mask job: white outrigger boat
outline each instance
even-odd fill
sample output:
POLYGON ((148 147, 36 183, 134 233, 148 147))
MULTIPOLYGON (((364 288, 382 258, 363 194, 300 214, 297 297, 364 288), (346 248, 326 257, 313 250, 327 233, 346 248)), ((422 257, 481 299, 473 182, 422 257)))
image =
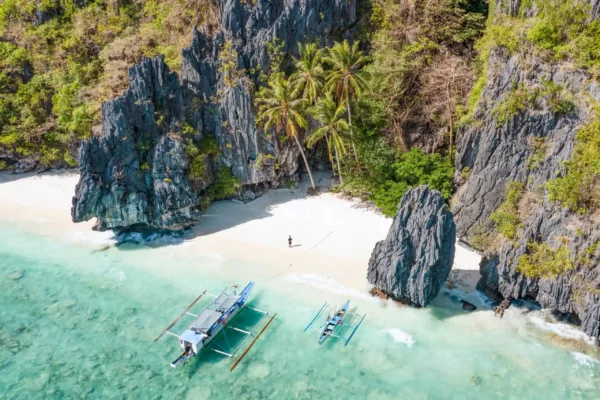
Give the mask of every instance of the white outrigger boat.
POLYGON ((350 302, 349 300, 337 310, 332 306, 325 303, 304 330, 305 333, 310 327, 321 332, 318 342, 320 346, 330 337, 345 340, 345 346, 347 346, 362 322, 366 316, 348 312, 350 302), (324 323, 319 326, 312 326, 318 320, 324 323), (331 313, 332 310, 336 310, 332 316, 331 313), (323 316, 327 313, 327 317, 323 316), (349 333, 349 337, 345 336, 349 333))
POLYGON ((235 358, 235 354, 239 351, 249 337, 253 337, 254 339, 230 369, 231 372, 247 353, 277 314, 271 316, 268 312, 247 306, 246 303, 254 286, 254 282, 250 282, 239 295, 234 291, 230 294, 226 289, 219 295, 213 295, 204 291, 153 341, 160 339, 165 333, 178 338, 180 346, 184 351, 176 360, 171 363, 172 368, 183 364, 204 349, 208 349, 230 358, 235 358), (261 315, 257 323, 253 325, 250 329, 236 326, 232 321, 241 311, 246 309, 261 315), (174 326, 184 315, 192 316, 194 319, 184 332, 178 335, 170 331, 174 326), (213 297, 213 301, 198 314, 193 314, 188 311, 205 295, 213 297), (226 336, 226 329, 230 329, 240 334, 245 335, 235 348, 229 348, 229 341, 226 336), (215 339, 221 334, 225 337, 226 348, 217 345, 215 339), (270 317, 256 336, 255 331, 266 317, 270 317))

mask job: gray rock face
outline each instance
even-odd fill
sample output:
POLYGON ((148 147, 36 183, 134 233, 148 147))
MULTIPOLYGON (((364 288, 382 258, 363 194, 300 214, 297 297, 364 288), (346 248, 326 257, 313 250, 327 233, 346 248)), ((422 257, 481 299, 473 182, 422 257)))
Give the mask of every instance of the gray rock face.
POLYGON ((481 278, 477 288, 493 297, 498 296, 510 299, 526 298, 535 300, 543 307, 556 311, 567 316, 570 321, 581 324, 582 330, 591 336, 598 337, 600 333, 600 274, 598 267, 598 252, 589 253, 589 249, 600 241, 600 227, 576 215, 552 205, 544 203, 537 208, 527 222, 516 244, 504 243, 499 250, 490 254, 481 261, 481 278), (575 268, 552 279, 540 278, 529 278, 517 272, 518 258, 527 252, 527 241, 540 240, 555 248, 567 241, 570 254, 575 264, 575 268))
POLYGON ((73 201, 72 218, 77 222, 97 217, 97 229, 115 229, 137 226, 160 228, 171 228, 192 223, 201 216, 196 209, 219 168, 229 168, 240 181, 245 200, 258 194, 289 179, 296 180, 299 154, 292 141, 282 141, 257 129, 251 94, 258 83, 259 71, 267 71, 270 63, 269 48, 276 38, 286 58, 297 55, 297 42, 317 41, 327 44, 346 35, 356 21, 356 0, 258 0, 254 1, 226 0, 219 3, 220 30, 211 35, 205 30, 195 30, 191 47, 184 50, 181 77, 169 71, 162 58, 144 61, 130 69, 130 87, 124 95, 102 105, 102 134, 82 143, 79 156, 81 176, 73 201), (207 161, 207 177, 190 182, 188 176, 189 164, 181 135, 186 127, 193 127, 195 143, 207 137, 216 137, 221 153, 216 159, 207 161), (221 67, 221 49, 226 43, 231 45, 231 55, 236 53, 240 76, 233 83, 225 81, 221 67))
POLYGON ((507 181, 529 182, 528 187, 533 188, 557 176, 562 169, 562 162, 571 158, 576 133, 580 126, 589 119, 589 111, 580 107, 567 114, 553 113, 546 99, 540 97, 534 106, 508 120, 505 124, 499 126, 492 110, 515 88, 521 85, 531 88, 541 88, 545 79, 575 94, 586 92, 599 99, 600 92, 597 83, 588 81, 588 75, 578 70, 565 70, 561 65, 550 65, 531 55, 516 54, 509 56, 501 49, 497 49, 490 58, 488 80, 475 115, 476 122, 459 132, 456 157, 457 183, 461 184, 463 171, 469 171, 470 176, 455 195, 456 203, 453 209, 460 237, 464 235, 477 224, 489 219, 489 215, 502 203, 507 181), (537 152, 531 141, 536 138, 544 141, 545 153, 543 158, 533 169, 527 161, 537 152))
POLYGON ((73 201, 72 218, 76 222, 98 217, 97 230, 114 229, 140 225, 165 228, 188 224, 200 217, 194 207, 199 204, 199 197, 194 193, 186 173, 188 162, 182 143, 172 132, 181 132, 182 114, 182 97, 177 75, 169 70, 160 56, 154 59, 146 59, 129 70, 130 86, 123 96, 103 104, 102 109, 103 126, 101 136, 82 142, 80 150, 80 167, 81 175, 73 201))
MULTIPOLYGON (((490 55, 487 83, 475 113, 475 123, 461 130, 457 144, 455 180, 459 188, 453 200, 453 211, 459 235, 472 239, 483 232, 495 232, 489 217, 504 200, 506 188, 510 181, 522 182, 525 187, 519 209, 522 226, 514 243, 499 238, 480 264, 482 276, 478 288, 493 297, 514 299, 525 298, 536 300, 541 306, 565 314, 571 321, 580 322, 583 330, 591 336, 600 336, 600 285, 598 252, 591 251, 600 239, 599 226, 594 217, 575 214, 547 200, 546 183, 564 173, 563 162, 571 159, 578 129, 590 120, 590 112, 586 98, 600 99, 600 86, 584 72, 567 64, 551 64, 524 50, 509 56, 500 48, 490 55), (543 96, 535 100, 535 104, 512 116, 504 124, 499 124, 492 110, 516 87, 541 88, 545 81, 562 86, 575 103, 574 111, 566 113, 557 113, 543 96), (575 268, 552 279, 529 278, 517 272, 518 258, 528 251, 527 244, 532 241, 543 242, 555 249, 561 244, 567 243, 575 268), (532 141, 537 141, 541 146, 532 146, 532 141), (531 163, 532 157, 538 158, 536 162, 531 163)), ((504 12, 513 14, 520 6, 520 0, 504 2, 504 12)), ((592 0, 592 18, 597 18, 597 0, 592 0)), ((525 10, 528 16, 535 14, 536 9, 525 10)))
POLYGON ((448 277, 454 260, 456 229, 452 216, 440 193, 424 186, 408 190, 400 202, 397 213, 386 239, 377 243, 370 258, 367 278, 369 282, 393 298, 403 302, 425 307, 437 294, 448 277))
POLYGON ((186 105, 194 114, 192 125, 200 131, 215 135, 221 144, 222 155, 219 161, 221 165, 231 168, 235 176, 240 178, 242 185, 249 185, 260 192, 265 191, 255 186, 275 186, 295 173, 298 168, 298 150, 290 140, 284 143, 255 127, 255 117, 248 82, 257 84, 260 71, 268 71, 270 63, 269 49, 277 39, 283 53, 289 56, 297 55, 297 43, 317 40, 324 45, 330 44, 334 38, 342 38, 357 21, 356 0, 300 0, 284 1, 258 0, 252 4, 238 0, 228 0, 220 3, 220 30, 211 38, 203 31, 195 30, 192 46, 184 51, 182 83, 186 105), (224 84, 220 68, 219 54, 222 46, 229 42, 237 54, 239 68, 246 71, 240 83, 233 87, 224 84), (261 162, 262 156, 273 156, 271 163, 261 162), (194 107, 195 99, 201 104, 199 108, 194 107))

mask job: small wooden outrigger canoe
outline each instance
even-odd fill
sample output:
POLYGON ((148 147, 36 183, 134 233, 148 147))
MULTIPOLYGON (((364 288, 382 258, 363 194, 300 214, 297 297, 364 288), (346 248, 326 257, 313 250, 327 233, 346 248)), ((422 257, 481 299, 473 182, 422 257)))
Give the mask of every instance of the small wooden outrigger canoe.
POLYGON ((323 344, 328 338, 344 339, 346 347, 366 316, 349 312, 350 301, 348 300, 344 305, 337 309, 330 306, 325 303, 304 330, 306 332, 309 328, 318 329, 321 333, 318 340, 319 345, 323 344), (312 326, 318 320, 324 323, 319 326, 312 326), (333 316, 328 312, 335 310, 333 316), (325 313, 327 313, 327 317, 324 317, 325 313), (348 337, 345 336, 349 333, 348 337))

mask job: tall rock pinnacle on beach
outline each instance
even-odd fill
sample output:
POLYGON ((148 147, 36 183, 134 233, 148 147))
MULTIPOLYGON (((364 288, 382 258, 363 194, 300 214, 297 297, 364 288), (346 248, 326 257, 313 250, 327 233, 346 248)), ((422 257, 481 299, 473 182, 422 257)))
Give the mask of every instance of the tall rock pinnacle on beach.
POLYGON ((144 60, 129 70, 130 85, 125 94, 102 105, 102 135, 82 142, 79 160, 81 176, 73 201, 72 216, 75 223, 97 217, 96 230, 135 227, 174 228, 191 224, 200 218, 198 208, 211 200, 231 196, 231 190, 246 193, 250 198, 297 176, 299 152, 291 141, 281 141, 274 135, 266 134, 256 126, 251 94, 259 84, 261 72, 269 71, 273 49, 278 48, 286 61, 297 55, 299 42, 317 41, 324 45, 345 37, 357 21, 356 0, 229 0, 219 2, 218 31, 210 34, 208 28, 194 29, 194 37, 190 48, 184 50, 181 75, 170 72, 162 57, 144 60))
POLYGON ((456 229, 452 216, 441 194, 424 185, 420 187, 408 190, 400 202, 396 216, 385 240, 378 242, 373 250, 369 263, 367 279, 370 283, 394 299, 419 306, 426 306, 438 293, 449 274, 453 263, 455 247, 456 229))

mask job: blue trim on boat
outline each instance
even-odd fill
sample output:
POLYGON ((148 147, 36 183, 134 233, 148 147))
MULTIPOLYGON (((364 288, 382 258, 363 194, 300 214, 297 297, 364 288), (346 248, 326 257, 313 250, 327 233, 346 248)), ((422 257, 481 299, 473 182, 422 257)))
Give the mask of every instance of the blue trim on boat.
POLYGON ((347 346, 355 333, 360 325, 363 321, 366 316, 366 314, 365 314, 355 328, 346 342, 344 346, 347 346))
POLYGON ((242 308, 249 297, 253 289, 255 284, 254 282, 250 282, 243 290, 241 294, 239 299, 225 312, 223 314, 221 318, 211 326, 207 332, 209 335, 220 325, 238 308, 242 308))
POLYGON ((303 332, 306 332, 314 322, 319 316, 323 310, 327 305, 327 302, 324 303, 324 304, 315 316, 311 321, 306 327, 303 332))
POLYGON ((348 300, 341 308, 342 310, 347 311, 348 311, 349 307, 349 305, 350 301, 348 300))
POLYGON ((240 298, 237 302, 241 307, 247 300, 250 294, 253 289, 255 284, 254 282, 250 282, 243 290, 240 296, 240 298))

